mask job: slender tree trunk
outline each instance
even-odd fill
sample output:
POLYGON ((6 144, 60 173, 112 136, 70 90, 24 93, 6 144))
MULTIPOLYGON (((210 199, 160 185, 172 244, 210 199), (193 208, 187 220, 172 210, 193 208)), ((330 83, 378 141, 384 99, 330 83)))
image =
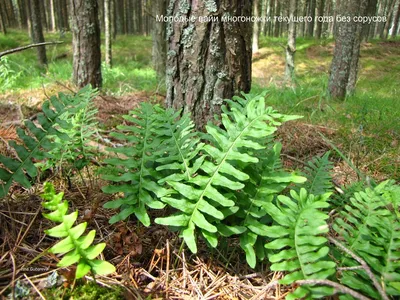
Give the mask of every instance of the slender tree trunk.
MULTIPOLYGON (((378 11, 377 15, 383 17, 385 14, 385 4, 390 0, 382 0, 378 1, 378 11)), ((374 35, 375 37, 383 35, 384 25, 383 23, 379 23, 375 24, 375 31, 374 35)))
POLYGON ((105 14, 104 9, 105 5, 104 1, 106 0, 98 0, 98 4, 99 10, 98 14, 99 20, 100 32, 105 31, 105 14))
POLYGON ((311 22, 308 23, 307 32, 307 36, 309 37, 313 37, 314 35, 315 17, 316 4, 316 0, 310 0, 310 3, 308 16, 312 17, 311 18, 311 22))
MULTIPOLYGON (((252 46, 252 50, 253 54, 258 52, 259 48, 259 39, 260 29, 260 25, 257 21, 253 23, 253 31, 252 46)), ((258 17, 260 17, 260 1, 258 0, 254 0, 253 3, 253 16, 258 17)))
POLYGON ((105 61, 107 66, 111 68, 112 66, 112 40, 111 19, 111 5, 110 0, 104 0, 104 11, 105 39, 105 61))
POLYGON ((54 1, 56 0, 50 0, 50 8, 49 6, 50 13, 51 25, 51 29, 54 33, 56 31, 56 27, 55 10, 55 6, 54 1))
MULTIPOLYGON (((274 37, 279 37, 280 30, 281 24, 280 22, 276 21, 275 20, 274 29, 274 37)), ((276 7, 275 11, 277 17, 278 16, 281 14, 281 2, 278 0, 276 0, 276 7)))
POLYGON ((102 83, 101 69, 100 34, 98 14, 98 7, 97 0, 70 0, 70 10, 73 37, 73 78, 74 82, 79 88, 90 84, 94 87, 97 88, 101 87, 102 83))
POLYGON ((2 7, 0 7, 0 24, 3 34, 6 35, 7 33, 7 31, 4 19, 4 15, 2 7))
POLYGON ((270 0, 269 7, 269 15, 271 18, 271 19, 268 23, 268 36, 272 37, 274 32, 274 23, 273 18, 275 14, 275 1, 277 0, 270 0))
POLYGON ((337 24, 335 49, 330 71, 330 76, 328 84, 328 91, 333 98, 343 99, 347 96, 345 95, 353 92, 357 76, 358 63, 361 37, 361 31, 362 27, 361 23, 356 23, 352 21, 354 16, 358 15, 366 6, 366 0, 351 0, 349 1, 342 1, 339 10, 340 14, 350 18, 350 22, 338 22, 337 24))
MULTIPOLYGON (((318 3, 318 7, 317 9, 319 18, 324 16, 325 0, 319 0, 318 3)), ((320 39, 322 34, 323 22, 319 21, 318 20, 316 27, 316 31, 315 35, 317 39, 320 39)))
POLYGON ((183 7, 178 4, 181 2, 171 2, 168 11, 168 17, 177 15, 189 17, 219 17, 219 20, 211 20, 203 22, 176 22, 167 24, 167 35, 169 42, 169 49, 167 59, 166 82, 167 90, 166 107, 183 108, 183 113, 190 112, 197 127, 201 129, 216 114, 220 114, 220 107, 224 99, 230 98, 240 91, 249 92, 251 85, 251 44, 252 26, 250 22, 242 23, 238 26, 231 22, 223 22, 222 16, 239 16, 250 17, 252 10, 251 1, 239 0, 232 1, 222 0, 220 1, 202 1, 192 2, 192 6, 183 7))
MULTIPOLYGON (((285 74, 286 82, 294 84, 295 66, 296 39, 296 23, 290 20, 288 30, 288 40, 286 48, 286 63, 285 74)), ((292 20, 297 14, 297 0, 290 0, 289 5, 289 16, 292 20)))
MULTIPOLYGON (((366 42, 369 39, 371 30, 373 33, 375 24, 374 23, 368 24, 370 23, 365 23, 364 25, 363 23, 362 36, 362 40, 366 42)), ((366 11, 366 16, 367 16, 371 17, 376 15, 377 5, 378 0, 368 0, 366 11)))
MULTIPOLYGON (((307 0, 303 0, 303 4, 301 14, 303 17, 307 15, 307 10, 308 4, 307 0)), ((300 34, 303 38, 305 36, 306 28, 306 22, 301 22, 300 25, 300 34)))
POLYGON ((396 2, 395 0, 391 0, 391 1, 388 5, 388 9, 386 14, 387 16, 387 20, 385 24, 384 29, 381 36, 382 39, 387 39, 388 37, 390 27, 392 23, 393 12, 395 7, 396 2))
POLYGON ((25 1, 28 1, 26 0, 18 0, 17 3, 18 3, 18 7, 20 20, 20 27, 23 28, 27 28, 28 24, 27 16, 26 11, 26 6, 25 1))
MULTIPOLYGON (((35 43, 41 43, 45 42, 43 34, 42 24, 41 20, 40 3, 41 0, 29 0, 30 2, 30 8, 31 16, 30 14, 31 24, 31 32, 32 42, 35 43)), ((37 51, 38 62, 41 66, 45 66, 47 65, 47 61, 46 50, 45 46, 36 47, 37 51)))
POLYGON ((46 15, 46 11, 45 2, 44 0, 41 0, 39 1, 40 5, 41 18, 42 24, 42 28, 46 29, 46 31, 48 31, 48 27, 46 15))
MULTIPOLYGON (((167 45, 166 38, 166 22, 158 22, 155 20, 154 22, 152 39, 153 39, 152 57, 154 69, 156 70, 157 76, 160 79, 165 78, 166 62, 167 45)), ((167 9, 167 5, 166 0, 159 0, 152 4, 152 12, 153 16, 157 16, 166 15, 167 9)))
POLYGON ((399 29, 400 10, 400 1, 399 1, 397 6, 397 10, 394 18, 393 27, 392 31, 391 38, 395 38, 399 29))

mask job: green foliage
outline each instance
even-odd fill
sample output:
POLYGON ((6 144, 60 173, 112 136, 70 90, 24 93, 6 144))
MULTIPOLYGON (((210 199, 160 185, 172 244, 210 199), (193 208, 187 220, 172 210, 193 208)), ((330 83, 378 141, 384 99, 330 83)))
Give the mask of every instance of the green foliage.
POLYGON ((310 161, 308 162, 304 172, 307 179, 306 184, 302 187, 306 188, 309 193, 315 195, 321 195, 325 193, 333 190, 332 178, 330 173, 333 168, 333 163, 329 161, 330 152, 328 151, 321 157, 315 157, 310 161))
POLYGON ((68 214, 68 202, 63 199, 63 193, 56 194, 53 184, 45 183, 44 188, 44 193, 41 195, 43 200, 42 204, 43 208, 51 212, 42 214, 44 217, 52 221, 60 224, 52 228, 45 231, 49 236, 63 239, 51 248, 50 252, 56 254, 63 254, 64 256, 57 265, 59 267, 67 267, 74 264, 77 264, 75 276, 77 279, 85 276, 90 271, 99 275, 105 275, 115 272, 115 267, 109 263, 95 258, 101 254, 107 244, 103 243, 92 245, 95 237, 96 231, 92 229, 87 235, 83 235, 87 226, 86 222, 74 226, 78 216, 78 211, 68 214))
POLYGON ((71 299, 88 300, 121 300, 125 299, 123 289, 119 286, 114 285, 110 287, 105 287, 98 284, 91 282, 89 282, 84 284, 75 286, 74 288, 70 288, 66 289, 64 287, 58 288, 47 289, 42 292, 47 300, 71 299))
POLYGON ((29 120, 25 121, 25 125, 26 129, 18 128, 17 132, 22 144, 12 141, 8 144, 15 150, 17 157, 11 158, 0 155, 0 186, 0 198, 5 197, 13 181, 17 182, 26 188, 31 188, 31 180, 37 176, 38 171, 34 161, 53 160, 57 158, 57 151, 54 150, 63 147, 56 141, 69 141, 69 136, 64 132, 70 130, 73 126, 69 120, 62 117, 66 114, 72 115, 79 111, 85 104, 84 99, 87 99, 92 92, 89 86, 80 91, 75 95, 68 95, 60 93, 58 97, 53 96, 49 100, 44 102, 42 106, 42 112, 37 115, 37 123, 29 120), (58 139, 53 139, 55 135, 58 139))
POLYGON ((83 89, 80 92, 76 97, 79 97, 79 107, 71 111, 67 110, 60 117, 60 119, 70 124, 68 129, 59 128, 58 130, 68 136, 68 139, 62 139, 56 135, 50 137, 52 141, 56 146, 50 151, 50 158, 43 162, 37 164, 42 170, 57 167, 61 170, 62 165, 65 168, 67 164, 79 170, 88 164, 93 156, 93 147, 88 143, 91 141, 96 139, 95 135, 97 132, 98 123, 96 119, 97 112, 98 112, 92 100, 97 95, 97 91, 88 86, 83 89))
MULTIPOLYGON (((299 194, 292 190, 289 197, 282 195, 278 196, 276 203, 271 202, 265 205, 267 211, 274 220, 276 225, 266 227, 266 235, 274 240, 265 245, 266 248, 275 251, 268 256, 271 263, 271 270, 276 271, 283 271, 288 272, 280 282, 283 284, 291 284, 298 280, 305 279, 325 279, 331 276, 335 273, 335 263, 328 258, 329 248, 327 245, 327 239, 324 235, 330 230, 327 223, 328 215, 324 210, 329 207, 328 199, 331 193, 316 196, 308 194, 306 190, 302 188, 299 194)), ((322 295, 328 295, 332 292, 330 288, 322 288, 300 287, 287 299, 301 298, 306 297, 310 292, 319 297, 322 295)))
MULTIPOLYGON (((366 261, 376 276, 376 278, 387 293, 392 296, 400 297, 400 224, 399 220, 400 186, 394 184, 390 181, 385 181, 373 189, 368 188, 361 192, 356 192, 335 221, 333 228, 339 236, 343 237, 346 247, 355 253, 366 261)), ((375 298, 379 297, 377 293, 372 286, 363 270, 351 270, 347 271, 343 271, 340 280, 342 283, 369 296, 375 298)), ((359 264, 351 258, 346 256, 339 257, 340 266, 350 267, 359 264)))
POLYGON ((9 62, 7 57, 5 56, 0 58, 0 92, 4 92, 13 87, 14 86, 16 81, 21 77, 22 73, 23 72, 18 72, 12 69, 9 62))

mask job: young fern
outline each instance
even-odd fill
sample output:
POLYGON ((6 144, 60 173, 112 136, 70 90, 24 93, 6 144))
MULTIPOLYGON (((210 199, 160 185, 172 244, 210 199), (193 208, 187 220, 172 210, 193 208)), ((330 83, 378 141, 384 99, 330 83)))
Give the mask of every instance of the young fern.
POLYGON ((49 236, 63 239, 51 248, 50 252, 56 254, 64 254, 64 256, 57 265, 59 267, 67 267, 77 263, 75 278, 79 279, 83 277, 90 271, 99 275, 105 275, 115 272, 115 267, 108 262, 101 260, 95 258, 101 254, 107 244, 103 243, 92 245, 95 237, 96 231, 92 229, 85 237, 83 234, 87 226, 86 222, 74 226, 78 216, 78 211, 68 214, 68 202, 63 199, 63 193, 56 194, 53 184, 45 183, 44 188, 44 193, 41 195, 43 199, 42 207, 51 212, 47 213, 42 213, 44 217, 52 221, 60 224, 52 228, 44 231, 49 236))
POLYGON ((78 91, 77 95, 67 95, 60 93, 58 97, 52 96, 49 100, 44 102, 42 106, 42 112, 37 115, 38 124, 29 120, 25 121, 25 125, 26 129, 18 128, 17 133, 23 144, 19 144, 14 141, 10 141, 10 146, 15 149, 18 157, 14 158, 6 157, 0 154, 0 199, 6 196, 13 181, 17 182, 26 188, 31 188, 31 178, 36 178, 38 171, 33 160, 53 159, 53 155, 51 151, 61 146, 52 140, 52 136, 56 136, 62 140, 67 140, 70 138, 61 130, 69 130, 72 124, 60 117, 68 111, 71 115, 79 110, 81 106, 82 100, 90 90, 90 86, 78 91))
MULTIPOLYGON (((291 284, 298 280, 307 279, 326 279, 335 273, 335 263, 328 258, 329 247, 327 245, 327 239, 324 235, 329 231, 328 225, 326 221, 328 218, 328 213, 322 210, 329 207, 328 199, 331 193, 315 196, 307 193, 306 189, 301 189, 299 194, 293 190, 289 193, 291 197, 281 195, 277 197, 276 203, 271 202, 263 204, 266 210, 276 223, 276 225, 268 226, 265 234, 273 240, 265 245, 266 249, 274 250, 273 254, 269 255, 269 260, 272 264, 271 271, 283 271, 287 273, 280 283, 285 284, 291 284)), ((323 295, 328 295, 332 293, 331 288, 323 287, 312 287, 300 286, 297 290, 286 298, 291 299, 303 298, 310 294, 314 297, 320 297, 323 295)))
MULTIPOLYGON (((376 276, 376 278, 387 294, 394 296, 400 296, 400 223, 398 207, 400 203, 400 187, 394 185, 389 181, 385 181, 373 189, 368 188, 361 192, 356 192, 335 221, 333 228, 339 236, 343 237, 346 247, 365 260, 376 276)), ((367 275, 364 270, 350 270, 348 271, 343 271, 340 280, 342 283, 365 294, 375 298, 379 297, 378 292, 373 288, 367 275)), ((342 256, 339 258, 340 266, 347 267, 357 266, 359 264, 349 256, 342 256)))
POLYGON ((132 123, 133 125, 118 126, 118 129, 126 132, 124 133, 112 133, 112 136, 122 141, 128 142, 125 146, 117 148, 111 148, 107 149, 119 156, 104 160, 116 174, 112 174, 104 175, 103 178, 112 182, 118 183, 118 185, 110 185, 103 188, 104 193, 124 193, 123 197, 116 200, 110 201, 104 204, 105 208, 121 209, 119 213, 115 215, 110 219, 110 223, 115 223, 125 219, 133 213, 143 225, 150 226, 150 218, 147 212, 147 207, 154 209, 161 209, 166 205, 157 200, 169 192, 156 183, 161 178, 159 172, 156 171, 156 162, 159 157, 159 150, 162 139, 158 132, 160 125, 158 118, 164 111, 161 107, 157 106, 153 107, 150 103, 142 103, 139 109, 131 111, 129 115, 124 116, 125 120, 132 123))
MULTIPOLYGON (((229 102, 229 108, 224 106, 221 119, 224 130, 212 124, 206 126, 207 134, 203 137, 209 142, 200 148, 202 152, 192 158, 189 180, 183 181, 181 175, 177 180, 172 176, 166 182, 174 191, 167 197, 160 198, 162 201, 174 207, 178 210, 174 215, 162 218, 158 218, 154 221, 159 224, 177 227, 181 230, 182 236, 186 244, 193 253, 197 253, 196 236, 196 227, 212 247, 217 247, 219 228, 222 220, 236 211, 234 192, 245 187, 245 183, 250 177, 243 171, 248 165, 258 163, 258 158, 251 152, 266 148, 262 142, 269 136, 273 134, 281 123, 290 119, 291 117, 280 115, 270 108, 265 107, 265 99, 261 96, 249 98, 249 101, 229 102)), ((242 228, 236 228, 235 233, 242 233, 242 228)))
POLYGON ((333 168, 333 163, 329 161, 330 152, 328 151, 321 157, 315 157, 307 163, 307 165, 305 168, 305 176, 308 180, 302 187, 306 188, 309 193, 315 195, 320 195, 333 190, 332 178, 330 173, 333 168))

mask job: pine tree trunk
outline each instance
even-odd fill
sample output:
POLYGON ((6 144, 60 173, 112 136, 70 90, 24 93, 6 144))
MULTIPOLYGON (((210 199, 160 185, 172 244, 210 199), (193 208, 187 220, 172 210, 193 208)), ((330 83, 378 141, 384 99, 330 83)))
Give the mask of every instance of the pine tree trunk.
MULTIPOLYGON (((252 50, 253 54, 258 52, 259 48, 259 43, 260 25, 257 21, 253 23, 253 31, 252 46, 252 50)), ((258 0, 254 0, 253 3, 253 16, 258 17, 260 17, 260 1, 258 0)))
MULTIPOLYGON (((42 0, 29 0, 30 2, 30 9, 31 15, 30 13, 31 25, 31 32, 32 42, 35 43, 40 43, 45 42, 45 40, 43 34, 42 24, 41 20, 40 1, 42 0)), ((47 61, 46 50, 45 46, 39 46, 41 47, 36 47, 37 52, 38 62, 41 66, 45 66, 47 65, 47 61)))
MULTIPOLYGON (((307 14, 308 1, 307 0, 303 0, 303 5, 302 7, 301 16, 306 16, 307 14)), ((306 28, 306 22, 301 22, 300 25, 300 34, 303 38, 305 36, 306 28)))
POLYGON ((309 10, 308 15, 309 16, 311 17, 311 22, 307 23, 307 36, 309 37, 313 37, 314 35, 315 16, 316 2, 316 0, 310 0, 309 10))
MULTIPOLYGON (((279 37, 280 31, 281 23, 277 21, 275 21, 274 28, 274 37, 279 37)), ((275 12, 276 16, 279 16, 281 12, 281 4, 279 0, 276 0, 276 5, 275 12)))
MULTIPOLYGON (((165 79, 166 61, 166 50, 167 46, 166 39, 166 22, 159 22, 155 21, 153 27, 153 33, 152 37, 153 41, 152 55, 153 65, 159 79, 165 79)), ((166 15, 166 9, 167 5, 166 0, 159 0, 152 4, 152 12, 153 16, 157 16, 166 15)))
POLYGON ((111 5, 110 0, 104 0, 104 12, 105 40, 105 60, 106 64, 110 69, 112 66, 112 43, 111 12, 111 5))
POLYGON ((46 13, 45 1, 44 0, 40 0, 42 1, 39 1, 40 5, 41 18, 42 24, 42 28, 46 29, 47 32, 48 30, 48 26, 47 22, 46 13))
POLYGON ((96 88, 101 87, 102 83, 101 69, 100 34, 98 14, 98 7, 97 0, 70 0, 70 6, 72 26, 73 42, 73 79, 75 84, 79 87, 83 87, 89 84, 96 88))
POLYGON ((381 36, 382 39, 387 39, 388 37, 390 25, 392 24, 392 21, 393 13, 396 2, 395 0, 391 0, 390 4, 389 2, 387 9, 388 8, 386 15, 387 15, 387 20, 385 24, 384 29, 381 36))
POLYGON ((54 33, 56 31, 56 27, 55 10, 55 6, 54 1, 56 0, 50 0, 50 8, 49 6, 50 12, 51 25, 51 29, 54 33))
POLYGON ((4 35, 8 34, 7 33, 7 31, 4 19, 4 15, 2 7, 0 7, 0 23, 1 29, 4 35))
MULTIPOLYGON (((286 63, 285 74, 286 82, 294 84, 295 59, 296 45, 296 23, 290 20, 288 30, 288 41, 285 52, 286 52, 286 63)), ((292 20, 297 14, 297 0, 290 0, 289 5, 289 16, 292 20)))
MULTIPOLYGON (((369 39, 371 31, 373 34, 375 24, 374 23, 368 24, 370 23, 365 23, 364 25, 363 23, 362 36, 362 40, 366 42, 369 39)), ((371 17, 376 15, 377 5, 378 0, 368 0, 366 11, 366 16, 370 16, 371 17)))
MULTIPOLYGON (((322 17, 323 15, 324 17, 325 0, 319 0, 318 2, 318 6, 317 10, 318 12, 318 16, 322 17)), ((316 27, 316 31, 315 35, 317 39, 321 39, 323 23, 320 21, 318 21, 316 27)))
POLYGON ((20 22, 20 28, 27 28, 28 24, 26 10, 26 6, 25 1, 28 1, 26 0, 18 0, 17 2, 18 6, 20 22))
POLYGON ((400 1, 399 1, 397 6, 397 10, 394 18, 393 27, 392 31, 391 38, 395 38, 399 29, 400 10, 400 1))
POLYGON ((182 6, 177 2, 171 2, 168 11, 168 16, 181 16, 192 17, 196 20, 200 17, 219 17, 219 20, 209 20, 209 22, 176 22, 167 24, 167 35, 169 42, 169 49, 167 57, 166 83, 167 89, 166 105, 176 109, 183 108, 183 112, 192 114, 196 126, 200 129, 204 128, 207 121, 212 120, 215 114, 220 115, 220 107, 224 99, 230 98, 240 91, 249 92, 251 85, 251 44, 252 26, 250 22, 242 23, 238 26, 236 22, 222 22, 222 16, 239 16, 250 17, 252 10, 250 1, 240 0, 232 1, 222 0, 220 1, 201 1, 193 2, 191 6, 182 6))
POLYGON ((346 95, 353 92, 357 76, 358 62, 361 37, 361 31, 362 27, 361 23, 356 23, 352 21, 353 17, 359 14, 366 5, 366 1, 364 0, 359 1, 355 0, 348 1, 342 1, 339 12, 340 15, 348 17, 350 21, 337 22, 336 39, 335 49, 330 71, 330 77, 328 83, 328 89, 329 93, 333 98, 344 99, 346 95))

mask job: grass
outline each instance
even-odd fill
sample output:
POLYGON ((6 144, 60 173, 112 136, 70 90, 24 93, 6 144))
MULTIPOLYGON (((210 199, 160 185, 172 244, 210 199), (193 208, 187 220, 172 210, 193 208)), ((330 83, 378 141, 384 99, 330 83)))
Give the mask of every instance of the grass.
MULTIPOLYGON (((271 38, 260 36, 260 54, 253 59, 253 93, 268 89, 268 103, 283 112, 303 115, 305 122, 337 128, 338 132, 333 142, 352 158, 359 167, 367 166, 371 173, 383 173, 400 181, 399 167, 400 115, 400 47, 395 43, 385 43, 374 41, 363 45, 361 51, 361 68, 356 93, 342 102, 331 101, 326 94, 329 70, 334 47, 332 39, 317 40, 306 38, 297 38, 296 67, 296 87, 283 87, 284 57, 283 47, 286 42, 285 38, 271 38)), ((41 89, 44 84, 48 88, 56 81, 68 83, 72 75, 72 53, 70 32, 60 38, 58 34, 46 33, 46 41, 63 40, 65 44, 47 47, 49 63, 46 75, 36 62, 36 53, 34 49, 7 56, 2 69, 0 64, 0 92, 21 97, 41 89)), ((103 67, 103 91, 108 94, 119 95, 139 91, 153 91, 165 88, 156 80, 156 75, 151 66, 151 38, 140 36, 118 36, 113 42, 113 69, 103 67)), ((7 36, 0 35, 0 51, 31 43, 28 35, 23 31, 11 30, 7 36)))
POLYGON ((400 181, 399 169, 400 165, 399 151, 400 131, 400 48, 397 43, 383 43, 379 41, 373 41, 362 46, 360 62, 361 66, 356 93, 344 101, 334 101, 328 98, 326 94, 329 68, 331 62, 334 45, 331 40, 298 39, 296 57, 296 87, 283 87, 284 53, 282 46, 286 43, 284 38, 261 38, 260 59, 255 59, 253 66, 253 85, 252 92, 268 89, 268 103, 283 112, 303 115, 307 122, 339 129, 334 142, 354 160, 359 160, 354 163, 361 168, 366 166, 371 173, 381 173, 400 181), (265 66, 269 66, 267 70, 273 74, 265 74, 265 66))
MULTIPOLYGON (((37 65, 35 49, 27 50, 7 56, 6 61, 7 67, 13 74, 5 74, 4 67, 2 74, 0 68, 0 81, 3 77, 3 84, 0 85, 0 92, 4 92, 13 93, 22 91, 42 88, 42 84, 50 84, 56 81, 63 82, 67 82, 71 80, 72 76, 72 49, 71 44, 72 38, 71 33, 67 33, 64 37, 60 37, 58 34, 48 33, 45 36, 46 41, 59 40, 64 41, 64 44, 51 46, 47 46, 47 54, 49 62, 47 72, 37 65), (4 82, 5 76, 7 80, 6 85, 4 82)), ((104 89, 107 93, 120 95, 125 93, 137 91, 149 91, 157 89, 158 83, 155 73, 151 66, 151 38, 139 36, 118 36, 114 43, 114 52, 113 69, 108 69, 103 65, 102 71, 103 73, 104 89)), ((9 49, 14 48, 32 43, 31 42, 26 32, 14 30, 10 30, 8 36, 0 35, 0 52, 9 49)))

